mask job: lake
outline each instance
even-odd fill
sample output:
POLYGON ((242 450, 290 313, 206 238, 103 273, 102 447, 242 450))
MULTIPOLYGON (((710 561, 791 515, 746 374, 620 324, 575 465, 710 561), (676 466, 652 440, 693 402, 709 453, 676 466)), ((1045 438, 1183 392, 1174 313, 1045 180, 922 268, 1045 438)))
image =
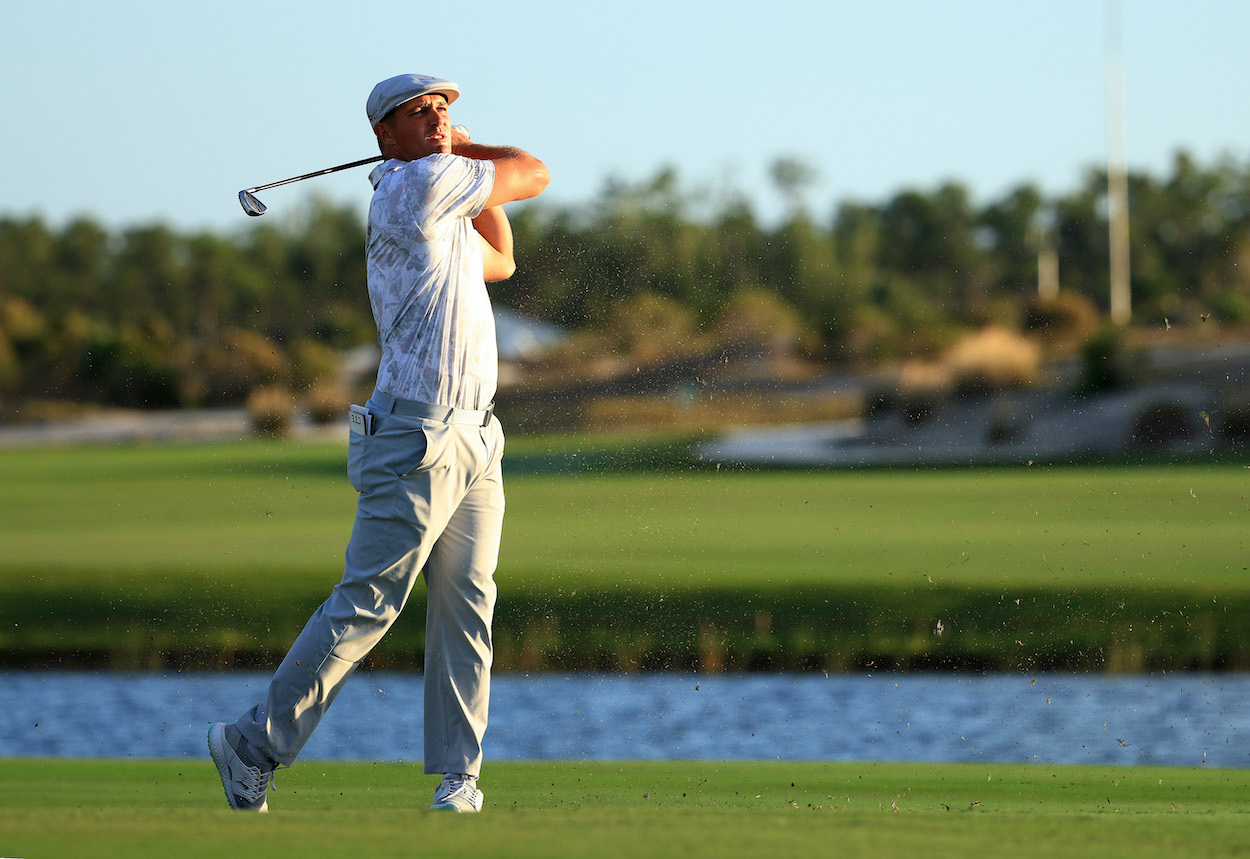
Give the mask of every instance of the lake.
MULTIPOLYGON (((1053 673, 1026 675, 881 674, 653 674, 501 674, 494 677, 491 720, 485 743, 487 760, 638 759, 1019 762, 1250 767, 1250 674, 1081 675, 1053 673)), ((204 758, 208 723, 233 720, 265 692, 268 673, 148 674, 2 671, 0 685, 7 713, 0 725, 0 756, 204 758)), ((420 674, 364 670, 351 679, 303 753, 302 759, 421 760, 422 690, 420 674)))

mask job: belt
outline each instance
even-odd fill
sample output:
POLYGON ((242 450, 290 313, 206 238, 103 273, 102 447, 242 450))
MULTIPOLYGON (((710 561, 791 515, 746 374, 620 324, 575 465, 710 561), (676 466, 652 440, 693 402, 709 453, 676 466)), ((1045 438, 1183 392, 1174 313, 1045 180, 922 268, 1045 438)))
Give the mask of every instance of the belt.
POLYGON ((489 425, 494 409, 493 403, 483 410, 469 410, 431 404, 418 401, 399 399, 387 394, 375 391, 370 400, 370 404, 383 412, 455 424, 479 426, 484 427, 489 425))

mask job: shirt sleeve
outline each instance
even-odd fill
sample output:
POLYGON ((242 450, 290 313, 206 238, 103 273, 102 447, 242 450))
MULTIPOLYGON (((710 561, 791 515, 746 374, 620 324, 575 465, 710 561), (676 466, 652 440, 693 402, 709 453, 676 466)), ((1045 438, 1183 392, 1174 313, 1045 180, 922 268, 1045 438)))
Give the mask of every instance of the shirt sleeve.
POLYGON ((449 154, 436 154, 410 163, 408 169, 416 172, 406 183, 408 205, 414 222, 424 235, 431 238, 441 233, 447 225, 466 217, 472 218, 480 214, 493 188, 495 171, 495 164, 488 160, 477 160, 449 154))

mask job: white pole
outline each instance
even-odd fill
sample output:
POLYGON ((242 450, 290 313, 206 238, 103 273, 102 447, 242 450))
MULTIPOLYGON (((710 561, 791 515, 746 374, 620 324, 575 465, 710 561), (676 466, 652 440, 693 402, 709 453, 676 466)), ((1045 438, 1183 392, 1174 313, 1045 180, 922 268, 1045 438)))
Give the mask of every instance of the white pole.
POLYGON ((1116 0, 1106 0, 1107 43, 1106 78, 1108 169, 1108 203, 1110 270, 1110 316, 1114 325, 1127 325, 1131 318, 1130 257, 1127 180, 1125 158, 1124 101, 1120 52, 1120 3, 1116 0))
POLYGON ((1038 253, 1038 294, 1041 299, 1050 300, 1057 298, 1059 291, 1058 253, 1049 241, 1045 241, 1038 253))

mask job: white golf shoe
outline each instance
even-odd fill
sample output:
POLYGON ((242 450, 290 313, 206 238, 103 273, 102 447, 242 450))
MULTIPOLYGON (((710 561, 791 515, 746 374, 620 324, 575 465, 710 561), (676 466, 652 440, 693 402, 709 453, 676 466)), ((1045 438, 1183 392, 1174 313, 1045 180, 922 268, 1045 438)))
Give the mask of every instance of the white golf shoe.
POLYGON ((457 773, 447 773, 435 792, 431 810, 465 813, 481 812, 484 794, 476 788, 476 777, 457 773))
POLYGON ((267 792, 273 781, 274 769, 265 770, 247 763, 238 755, 237 746, 242 739, 237 729, 224 723, 215 723, 210 727, 207 738, 210 754, 219 772, 228 802, 233 809, 267 813, 267 792), (227 732, 234 733, 232 738, 227 732))

